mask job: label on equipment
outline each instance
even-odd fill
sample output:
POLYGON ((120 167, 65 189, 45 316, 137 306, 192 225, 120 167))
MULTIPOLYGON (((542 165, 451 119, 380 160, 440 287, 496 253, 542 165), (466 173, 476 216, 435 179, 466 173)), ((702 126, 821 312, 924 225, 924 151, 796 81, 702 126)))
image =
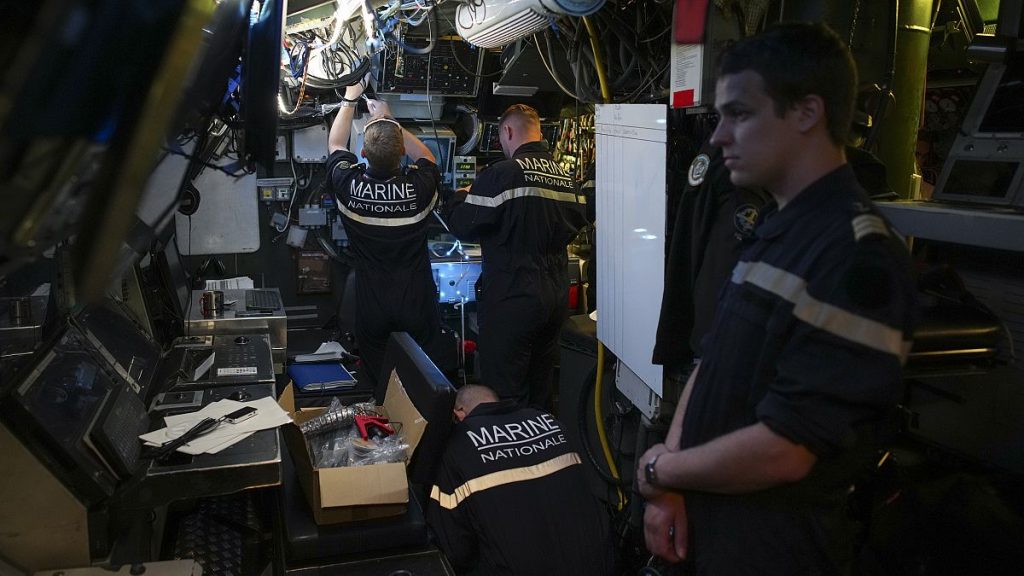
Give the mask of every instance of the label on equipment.
POLYGON ((237 367, 217 368, 217 376, 234 376, 257 375, 257 367, 250 366, 248 367, 237 367))

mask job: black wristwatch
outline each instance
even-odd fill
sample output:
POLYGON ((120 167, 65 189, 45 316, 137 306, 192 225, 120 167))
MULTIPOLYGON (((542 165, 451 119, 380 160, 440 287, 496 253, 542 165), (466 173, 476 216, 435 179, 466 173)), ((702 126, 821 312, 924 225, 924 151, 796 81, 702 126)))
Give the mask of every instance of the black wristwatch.
POLYGON ((646 482, 650 485, 655 486, 659 485, 657 476, 656 467, 657 460, 663 454, 658 454, 645 464, 644 470, 646 482))

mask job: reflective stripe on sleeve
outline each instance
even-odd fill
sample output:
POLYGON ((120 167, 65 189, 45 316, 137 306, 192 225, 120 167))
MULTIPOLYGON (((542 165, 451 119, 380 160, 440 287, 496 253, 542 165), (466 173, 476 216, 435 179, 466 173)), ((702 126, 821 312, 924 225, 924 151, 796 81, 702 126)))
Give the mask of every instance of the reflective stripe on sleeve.
POLYGON ((510 200, 527 197, 538 197, 563 202, 584 204, 586 200, 581 200, 582 197, 570 192, 562 192, 549 189, 534 187, 520 187, 507 190, 494 197, 472 194, 466 194, 465 203, 490 208, 494 208, 510 200))
POLYGON ((417 223, 427 218, 437 203, 437 195, 435 194, 429 204, 425 209, 413 216, 400 218, 388 218, 365 216, 356 213, 345 207, 343 203, 337 202, 338 210, 347 217, 357 222, 369 225, 378 226, 389 226, 393 227, 404 226, 417 223))
POLYGON ((439 503, 440 507, 450 510, 455 508, 473 493, 477 493, 500 486, 539 478, 552 474, 573 465, 577 465, 581 463, 579 456, 573 451, 556 457, 536 465, 517 468, 492 473, 468 481, 455 489, 451 494, 442 492, 437 485, 433 485, 430 497, 439 503))
POLYGON ((812 326, 849 341, 898 357, 902 363, 906 358, 911 344, 903 340, 901 331, 874 320, 860 316, 831 304, 816 299, 807 292, 807 283, 803 278, 784 270, 763 262, 739 262, 733 270, 732 282, 736 284, 749 283, 772 293, 793 304, 793 316, 812 326))

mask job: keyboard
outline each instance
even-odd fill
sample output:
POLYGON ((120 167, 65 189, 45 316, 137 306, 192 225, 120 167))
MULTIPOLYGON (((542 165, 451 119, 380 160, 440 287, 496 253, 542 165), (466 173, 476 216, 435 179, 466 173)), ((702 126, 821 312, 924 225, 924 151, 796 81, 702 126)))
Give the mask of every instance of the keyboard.
POLYGON ((274 311, 283 308, 279 294, 275 290, 257 289, 250 289, 245 292, 245 301, 246 309, 251 310, 274 311))

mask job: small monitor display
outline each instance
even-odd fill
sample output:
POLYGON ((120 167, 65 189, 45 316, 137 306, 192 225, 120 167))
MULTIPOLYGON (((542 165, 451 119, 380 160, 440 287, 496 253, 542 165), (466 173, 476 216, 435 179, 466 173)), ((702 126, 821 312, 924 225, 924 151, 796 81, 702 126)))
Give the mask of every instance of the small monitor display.
POLYGON ((941 191, 937 196, 940 200, 944 196, 955 196, 967 199, 974 197, 981 201, 992 201, 1005 198, 1011 193, 1010 186, 1021 162, 1005 162, 978 160, 956 159, 941 191))
MULTIPOLYGON (((1024 62, 1019 59, 1008 64, 1003 72, 983 114, 978 129, 979 133, 990 134, 1024 133, 1024 62)), ((984 96, 980 93, 977 97, 984 96)))
POLYGON ((476 301, 475 286, 481 275, 481 263, 477 261, 452 261, 450 262, 432 262, 431 265, 435 283, 438 289, 438 298, 440 303, 454 304, 460 302, 471 302, 476 301))
MULTIPOLYGON (((453 170, 455 151, 455 134, 448 128, 439 124, 438 126, 406 124, 405 128, 418 138, 430 150, 440 171, 442 183, 450 186, 454 179, 453 170)), ((365 124, 371 119, 368 114, 353 120, 353 131, 350 143, 351 151, 363 164, 368 164, 363 156, 365 124)), ((401 161, 401 167, 406 167, 410 162, 409 156, 404 156, 401 161)))
MULTIPOLYGON (((450 137, 442 135, 434 138, 429 128, 424 130, 424 133, 419 135, 420 139, 433 155, 441 173, 441 179, 444 184, 451 185, 453 179, 454 139, 450 137)), ((409 157, 405 156, 402 161, 403 167, 409 163, 409 157)))

